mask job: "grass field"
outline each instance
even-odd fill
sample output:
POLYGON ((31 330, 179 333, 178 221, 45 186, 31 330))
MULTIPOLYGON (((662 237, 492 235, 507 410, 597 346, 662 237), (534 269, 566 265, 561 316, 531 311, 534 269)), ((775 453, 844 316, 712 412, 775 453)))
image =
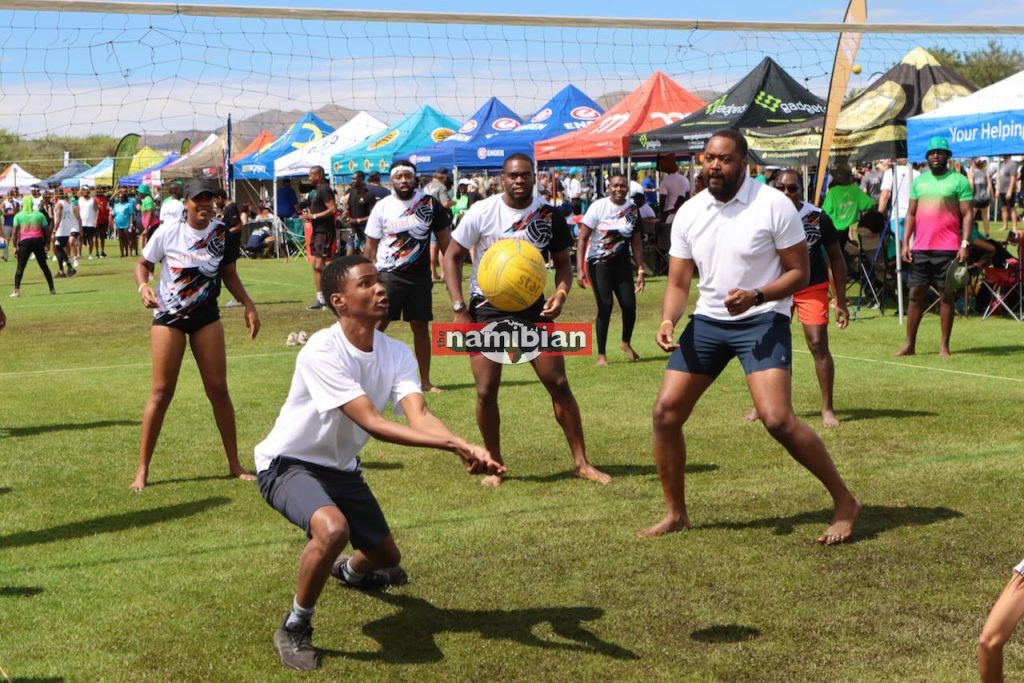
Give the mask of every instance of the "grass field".
MULTIPOLYGON (((938 319, 925 317, 916 359, 893 359, 904 334, 892 316, 868 318, 833 333, 840 428, 821 433, 841 471, 866 507, 853 543, 825 549, 812 543, 830 517, 824 490, 759 427, 741 421, 750 401, 735 362, 702 400, 688 426, 691 531, 644 542, 634 532, 659 518, 664 509, 651 454, 649 416, 665 363, 653 340, 664 282, 654 278, 642 299, 635 344, 643 361, 629 365, 615 350, 603 371, 587 358, 568 359, 569 376, 582 409, 591 460, 616 478, 607 488, 573 480, 570 457, 545 393, 528 367, 506 367, 501 401, 508 483, 489 491, 461 472, 453 455, 371 443, 364 453, 366 474, 392 525, 412 582, 384 595, 368 595, 329 584, 317 609, 315 642, 325 653, 317 680, 546 681, 959 681, 973 679, 975 639, 993 601, 1021 555, 1022 430, 1016 411, 1024 402, 1024 326, 1007 319, 957 318, 951 359, 936 358, 938 319)), ((225 479, 224 457, 194 362, 187 357, 144 493, 129 494, 149 378, 148 313, 139 305, 126 260, 89 261, 51 297, 32 263, 19 300, 2 300, 10 322, 0 337, 3 418, 0 427, 0 664, 12 678, 28 680, 290 680, 271 646, 271 635, 289 607, 303 535, 261 501, 254 484, 225 479)), ((256 342, 247 340, 239 308, 223 311, 242 462, 252 467, 252 447, 267 434, 289 387, 296 351, 283 343, 288 332, 326 327, 330 315, 302 310, 311 298, 309 268, 302 262, 244 261, 239 274, 258 303, 264 328, 256 342)), ((460 434, 477 439, 472 379, 465 358, 438 358, 434 378, 446 391, 428 402, 460 434)), ((796 410, 817 427, 818 392, 809 355, 798 340, 794 384, 796 410)), ((595 308, 590 293, 573 291, 564 320, 589 320, 595 308)), ((1024 677, 1024 648, 1014 643, 1007 650, 1007 673, 1024 677)), ((13 263, 0 264, 0 280, 13 280, 13 263)), ((407 326, 395 325, 391 333, 409 343, 407 326)), ((444 297, 435 289, 435 312, 445 311, 444 297)))

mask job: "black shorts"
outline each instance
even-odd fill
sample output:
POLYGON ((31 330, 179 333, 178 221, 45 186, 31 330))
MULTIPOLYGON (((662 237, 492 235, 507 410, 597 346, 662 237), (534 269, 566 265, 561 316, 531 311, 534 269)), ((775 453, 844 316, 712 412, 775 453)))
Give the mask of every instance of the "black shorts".
POLYGON ((1001 205, 1009 208, 1013 208, 1017 202, 1017 195, 1010 193, 1004 193, 1000 195, 1001 205))
POLYGON ((64 249, 69 245, 70 236, 56 236, 55 241, 56 245, 64 249))
POLYGON ((186 315, 166 313, 153 319, 153 325, 173 328, 188 334, 192 334, 206 326, 220 319, 219 310, 216 306, 201 306, 186 315))
POLYGON ((769 312, 738 320, 720 320, 702 316, 693 316, 680 337, 677 349, 670 354, 667 369, 705 375, 716 379, 733 357, 738 357, 746 375, 769 369, 784 369, 788 371, 791 367, 792 347, 790 320, 787 316, 776 312, 769 312))
POLYGON ((312 538, 311 518, 318 509, 329 506, 338 507, 349 525, 351 544, 355 549, 365 551, 374 549, 391 533, 379 504, 363 478, 361 471, 343 471, 287 457, 276 457, 267 469, 258 473, 258 486, 264 500, 287 519, 304 530, 308 538, 312 538))
POLYGON ((320 258, 330 258, 332 249, 335 239, 335 232, 319 232, 313 231, 310 245, 310 252, 313 257, 320 258))
POLYGON ((468 311, 472 321, 478 323, 486 323, 504 320, 513 320, 526 323, 550 322, 550 319, 543 318, 540 314, 545 304, 545 299, 542 295, 533 305, 519 312, 511 313, 498 309, 489 303, 483 296, 473 295, 470 300, 468 311))
POLYGON ((912 252, 913 257, 909 267, 908 282, 908 287, 924 287, 933 286, 940 290, 944 290, 946 273, 950 264, 957 257, 958 251, 932 250, 921 250, 912 252))
POLYGON ((96 226, 83 226, 83 231, 84 237, 89 238, 95 236, 96 232, 96 226))
POLYGON ((428 276, 422 279, 408 279, 392 272, 381 272, 380 281, 386 288, 389 301, 389 320, 421 321, 433 321, 431 292, 432 282, 428 276))

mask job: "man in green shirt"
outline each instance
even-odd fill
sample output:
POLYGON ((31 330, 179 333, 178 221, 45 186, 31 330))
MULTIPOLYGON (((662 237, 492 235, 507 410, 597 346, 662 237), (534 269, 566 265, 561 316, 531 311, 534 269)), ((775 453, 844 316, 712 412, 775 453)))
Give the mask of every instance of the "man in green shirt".
POLYGON ((856 223, 862 213, 875 207, 874 200, 857 185, 853 183, 852 175, 848 167, 838 167, 833 172, 833 186, 828 190, 821 208, 832 221, 839 235, 841 248, 845 247, 850 238, 849 233, 849 227, 856 223))

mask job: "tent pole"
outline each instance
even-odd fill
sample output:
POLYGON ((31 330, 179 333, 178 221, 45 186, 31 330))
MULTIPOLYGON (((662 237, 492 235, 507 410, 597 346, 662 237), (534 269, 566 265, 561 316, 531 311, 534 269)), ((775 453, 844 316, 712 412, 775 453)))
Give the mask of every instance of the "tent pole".
MULTIPOLYGON (((274 217, 279 219, 277 209, 277 178, 275 174, 273 181, 272 189, 273 193, 271 197, 274 217)), ((279 230, 275 230, 275 246, 276 258, 280 259, 281 241, 282 235, 276 234, 279 230)))
MULTIPOLYGON (((902 285, 902 232, 900 227, 899 204, 899 196, 898 165, 892 165, 893 183, 892 206, 896 244, 896 273, 898 316, 899 326, 903 326, 904 309, 902 285)), ((912 166, 908 159, 907 164, 908 181, 910 179, 912 166)))

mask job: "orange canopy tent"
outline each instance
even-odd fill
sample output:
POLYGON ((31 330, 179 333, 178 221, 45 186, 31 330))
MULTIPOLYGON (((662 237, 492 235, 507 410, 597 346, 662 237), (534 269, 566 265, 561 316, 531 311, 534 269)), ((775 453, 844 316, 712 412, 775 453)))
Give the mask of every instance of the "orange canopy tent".
POLYGON ((266 130, 262 130, 257 137, 250 142, 243 150, 233 155, 230 161, 233 163, 259 150, 268 145, 276 139, 276 136, 266 130))
POLYGON ((586 128, 557 137, 535 143, 534 149, 537 162, 573 162, 606 159, 618 159, 629 154, 629 135, 656 129, 678 120, 703 106, 705 102, 675 82, 662 72, 656 71, 636 89, 586 128))

